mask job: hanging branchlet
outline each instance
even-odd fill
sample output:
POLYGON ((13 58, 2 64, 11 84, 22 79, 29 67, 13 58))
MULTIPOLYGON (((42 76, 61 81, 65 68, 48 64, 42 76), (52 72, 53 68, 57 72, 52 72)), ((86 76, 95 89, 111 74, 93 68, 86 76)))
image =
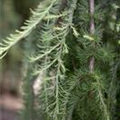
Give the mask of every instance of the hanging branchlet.
MULTIPOLYGON (((4 38, 0 44, 0 58, 2 58, 7 54, 7 50, 8 50, 19 41, 21 40, 30 34, 43 19, 47 17, 49 18, 50 16, 48 14, 49 10, 50 10, 57 0, 48 1, 50 0, 46 1, 48 2, 45 1, 44 3, 40 3, 35 11, 31 10, 32 15, 29 20, 27 20, 25 21, 24 26, 21 27, 20 30, 16 30, 15 33, 16 34, 11 34, 10 36, 5 39, 4 38)), ((55 16, 51 16, 52 19, 55 16)))
MULTIPOLYGON (((67 14, 64 16, 54 17, 51 21, 50 19, 45 22, 44 23, 42 27, 44 29, 39 32, 42 33, 40 39, 38 39, 42 42, 38 42, 37 46, 38 46, 40 50, 36 55, 34 54, 29 57, 29 58, 32 63, 37 61, 41 64, 37 65, 39 64, 36 65, 36 69, 34 69, 34 75, 36 75, 42 72, 43 72, 44 75, 42 79, 43 89, 43 93, 41 93, 42 95, 44 94, 43 98, 42 98, 45 103, 46 106, 45 109, 44 109, 48 116, 51 117, 56 120, 61 119, 64 117, 65 106, 66 102, 66 97, 68 93, 64 89, 62 86, 63 82, 65 79, 65 75, 66 69, 64 65, 63 56, 64 58, 65 54, 68 54, 68 48, 66 42, 66 38, 71 29, 74 29, 72 22, 73 18, 74 11, 76 8, 77 0, 73 1, 72 1, 70 5, 65 11, 67 11, 67 14), (50 95, 53 94, 53 102, 50 102, 50 95), (59 19, 60 17, 61 21, 57 24, 56 23, 57 19, 59 19), (53 89, 50 94, 50 88, 52 87, 53 85, 53 89), (52 85, 47 85, 47 84, 51 84, 52 85), (49 74, 52 73, 52 75, 49 74)), ((52 12, 54 12, 54 5, 53 7, 49 14, 52 12)), ((61 11, 60 10, 61 13, 65 13, 63 8, 63 12, 61 11)), ((60 12, 56 12, 57 14, 60 12)), ((58 4, 57 4, 58 6, 60 5, 58 4)))

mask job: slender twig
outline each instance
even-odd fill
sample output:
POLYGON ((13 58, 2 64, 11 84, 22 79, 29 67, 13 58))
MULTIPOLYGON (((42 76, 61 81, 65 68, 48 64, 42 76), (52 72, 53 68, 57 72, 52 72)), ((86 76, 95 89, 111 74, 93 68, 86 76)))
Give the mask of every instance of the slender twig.
MULTIPOLYGON (((95 10, 94 4, 94 0, 89 0, 90 14, 90 34, 93 35, 94 35, 95 29, 94 17, 93 17, 95 10)), ((89 68, 90 72, 93 72, 94 69, 95 59, 93 56, 90 58, 89 68)))

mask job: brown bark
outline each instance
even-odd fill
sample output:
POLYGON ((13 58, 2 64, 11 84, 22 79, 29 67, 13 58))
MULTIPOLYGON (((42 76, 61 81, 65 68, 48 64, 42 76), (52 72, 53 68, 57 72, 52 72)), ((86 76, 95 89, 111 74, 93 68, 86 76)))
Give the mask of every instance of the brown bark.
MULTIPOLYGON (((94 4, 94 0, 89 0, 90 14, 90 34, 93 35, 94 35, 95 29, 94 17, 93 17, 95 10, 94 4)), ((94 69, 95 59, 93 56, 90 58, 89 67, 90 72, 93 72, 94 69)), ((93 47, 94 47, 94 46, 93 45, 93 47)))

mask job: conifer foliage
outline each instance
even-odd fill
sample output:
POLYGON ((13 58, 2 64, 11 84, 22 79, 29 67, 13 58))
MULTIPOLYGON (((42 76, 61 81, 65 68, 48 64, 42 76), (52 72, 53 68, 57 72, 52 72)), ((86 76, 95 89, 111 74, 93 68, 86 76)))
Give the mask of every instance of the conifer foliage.
POLYGON ((0 43, 0 57, 1 59, 5 56, 9 49, 19 41, 28 36, 34 31, 34 39, 29 41, 25 44, 31 44, 30 52, 26 52, 26 56, 27 71, 24 84, 24 97, 25 107, 21 115, 21 120, 89 120, 119 120, 120 118, 120 50, 120 1, 118 0, 73 0, 45 0, 41 1, 36 10, 31 10, 32 14, 29 20, 28 19, 18 32, 18 29, 16 32, 5 39, 0 43), (36 95, 33 88, 36 81, 36 77, 40 82, 36 83, 39 85, 39 91, 36 95))

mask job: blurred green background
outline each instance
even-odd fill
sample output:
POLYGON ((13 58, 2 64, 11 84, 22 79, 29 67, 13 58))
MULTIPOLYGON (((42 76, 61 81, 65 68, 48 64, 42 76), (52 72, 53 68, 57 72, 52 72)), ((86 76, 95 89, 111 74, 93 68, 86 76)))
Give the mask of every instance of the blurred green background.
MULTIPOLYGON (((40 0, 0 0, 0 40, 3 39, 11 33, 14 33, 15 29, 19 29, 22 24, 23 26, 24 21, 29 18, 30 14, 30 8, 34 9, 36 7, 40 0)), ((9 53, 6 55, 4 59, 0 61, 0 93, 9 92, 11 92, 15 94, 19 94, 20 86, 23 74, 22 74, 24 67, 23 62, 24 54, 22 51, 22 50, 24 46, 24 42, 25 40, 21 41, 21 42, 10 49, 9 53)))

